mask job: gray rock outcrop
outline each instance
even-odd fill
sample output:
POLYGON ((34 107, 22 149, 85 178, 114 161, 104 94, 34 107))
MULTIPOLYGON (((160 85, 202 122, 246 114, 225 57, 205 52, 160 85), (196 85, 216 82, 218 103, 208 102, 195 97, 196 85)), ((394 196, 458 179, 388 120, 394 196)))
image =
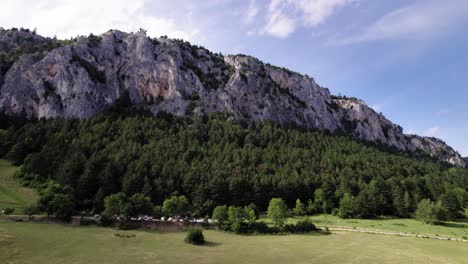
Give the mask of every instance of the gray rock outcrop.
MULTIPOLYGON (((66 45, 44 52, 29 53, 20 56, 2 77, 3 81, 0 91, 0 112, 11 115, 23 115, 29 118, 86 118, 113 104, 124 94, 128 96, 132 104, 142 106, 156 114, 161 111, 180 116, 218 112, 226 112, 238 119, 257 120, 270 120, 284 124, 295 123, 300 126, 334 132, 340 130, 361 140, 379 143, 405 151, 421 150, 439 159, 464 168, 466 163, 457 152, 438 139, 403 134, 403 129, 393 123, 358 99, 332 96, 328 89, 320 87, 312 78, 264 63, 252 57, 243 55, 227 56, 213 53, 201 47, 193 46, 186 42, 164 38, 153 39, 146 36, 145 32, 129 33, 112 30, 99 36, 81 37, 66 45)), ((0 48, 8 45, 1 43, 6 41, 0 35, 0 48)))

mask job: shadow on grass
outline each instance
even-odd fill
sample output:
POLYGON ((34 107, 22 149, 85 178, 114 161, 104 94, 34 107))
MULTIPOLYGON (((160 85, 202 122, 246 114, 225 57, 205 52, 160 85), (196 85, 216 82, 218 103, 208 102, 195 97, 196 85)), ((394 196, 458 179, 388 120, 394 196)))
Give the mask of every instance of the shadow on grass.
POLYGON ((222 245, 222 243, 210 241, 205 241, 205 243, 201 246, 210 247, 217 247, 222 245))
POLYGON ((468 225, 467 224, 462 222, 463 223, 448 222, 444 222, 439 225, 441 226, 453 228, 468 228, 468 225))
POLYGON ((325 236, 332 235, 332 232, 329 232, 323 231, 321 232, 313 232, 301 234, 290 234, 293 235, 300 235, 315 236, 325 236))

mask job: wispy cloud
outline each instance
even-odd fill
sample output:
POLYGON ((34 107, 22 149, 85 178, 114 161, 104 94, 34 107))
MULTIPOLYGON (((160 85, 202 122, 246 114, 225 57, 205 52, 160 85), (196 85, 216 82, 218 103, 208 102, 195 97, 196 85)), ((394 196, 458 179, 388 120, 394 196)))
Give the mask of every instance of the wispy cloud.
POLYGON ((271 0, 268 10, 267 23, 263 29, 263 33, 266 33, 275 37, 281 38, 285 38, 293 32, 294 32, 296 28, 296 24, 294 20, 288 15, 284 11, 284 6, 285 2, 281 0, 271 0))
POLYGON ((251 24, 254 20, 256 16, 257 16, 259 12, 259 8, 258 8, 255 0, 250 0, 249 3, 249 5, 245 14, 245 23, 247 24, 251 24))
POLYGON ((422 39, 429 38, 442 32, 447 28, 458 22, 466 18, 466 14, 468 11, 468 1, 464 0, 457 0, 447 1, 431 0, 429 1, 423 1, 417 4, 408 6, 389 12, 370 25, 354 34, 346 36, 338 36, 328 41, 326 45, 332 45, 339 46, 371 41, 394 39, 400 38, 417 39, 422 39))
POLYGON ((322 24, 340 8, 352 3, 358 2, 356 0, 270 0, 265 17, 265 23, 260 29, 250 30, 250 34, 254 33, 271 35, 271 36, 279 38, 285 38, 296 31, 300 27, 304 27, 308 28, 318 26, 322 24))
POLYGON ((437 135, 440 131, 441 130, 439 126, 436 126, 429 128, 423 131, 423 135, 428 137, 432 137, 437 135))

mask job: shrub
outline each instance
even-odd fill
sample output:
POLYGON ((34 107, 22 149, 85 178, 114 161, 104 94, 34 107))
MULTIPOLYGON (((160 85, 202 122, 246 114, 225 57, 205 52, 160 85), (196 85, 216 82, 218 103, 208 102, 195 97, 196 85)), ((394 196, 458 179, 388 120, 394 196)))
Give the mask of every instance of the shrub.
POLYGON ((318 230, 316 226, 308 219, 303 219, 296 223, 295 228, 295 232, 298 233, 306 233, 316 231, 318 230))
POLYGON ((295 229, 295 225, 291 224, 285 224, 282 228, 281 230, 286 233, 295 233, 296 227, 295 229))
POLYGON ((101 214, 100 217, 100 222, 102 226, 107 227, 111 226, 113 223, 113 219, 105 214, 101 214))
POLYGON ((88 44, 87 42, 88 47, 98 47, 101 42, 102 38, 103 37, 94 35, 91 33, 88 37, 88 44))
POLYGON ((187 243, 195 245, 201 245, 205 243, 205 240, 203 234, 203 230, 191 227, 188 230, 187 235, 184 241, 187 243))
POLYGON ((5 208, 3 211, 4 216, 5 215, 9 215, 13 213, 15 210, 15 208, 7 207, 9 208, 5 208))
POLYGON ((75 54, 74 54, 70 62, 72 63, 74 62, 78 62, 80 66, 84 68, 86 70, 90 77, 93 82, 99 82, 103 84, 107 83, 106 82, 106 76, 104 71, 101 71, 96 68, 93 64, 75 54))
POLYGON ((271 233, 271 230, 268 225, 264 222, 256 222, 251 225, 250 225, 253 232, 260 234, 267 234, 271 233))

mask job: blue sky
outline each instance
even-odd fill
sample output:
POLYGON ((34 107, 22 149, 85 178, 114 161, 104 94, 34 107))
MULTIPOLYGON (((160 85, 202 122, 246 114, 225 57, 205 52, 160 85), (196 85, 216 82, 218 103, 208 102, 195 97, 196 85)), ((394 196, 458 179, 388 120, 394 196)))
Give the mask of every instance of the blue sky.
POLYGON ((264 61, 291 69, 314 77, 319 84, 330 89, 332 93, 359 97, 394 122, 402 126, 406 132, 438 137, 446 141, 463 155, 468 156, 468 36, 468 0, 225 0, 208 0, 202 1, 168 0, 17 0, 3 2, 0 11, 0 26, 37 28, 39 34, 64 38, 92 32, 98 34, 114 28, 132 32, 144 27, 151 36, 167 35, 171 37, 182 38, 216 51, 228 54, 244 53, 257 57, 264 61))

